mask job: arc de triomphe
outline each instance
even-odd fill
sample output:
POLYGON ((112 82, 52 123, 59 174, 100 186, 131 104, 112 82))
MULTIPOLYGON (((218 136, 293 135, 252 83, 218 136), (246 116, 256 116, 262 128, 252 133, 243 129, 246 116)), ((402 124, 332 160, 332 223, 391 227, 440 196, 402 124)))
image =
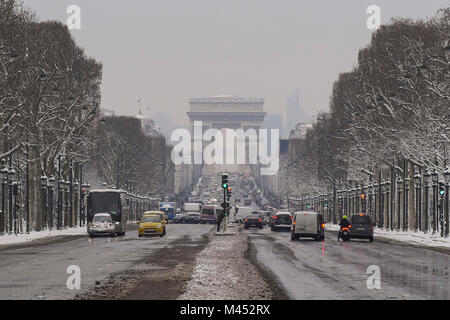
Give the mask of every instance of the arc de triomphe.
MULTIPOLYGON (((219 130, 228 129, 242 129, 245 131, 248 129, 255 129, 257 133, 259 129, 263 127, 263 123, 266 113, 264 110, 264 99, 260 98, 241 97, 233 96, 213 96, 215 97, 193 98, 189 100, 189 111, 187 114, 190 120, 190 127, 191 135, 194 136, 194 121, 202 121, 203 132, 209 129, 215 129, 219 130)), ((203 171, 212 173, 216 172, 250 172, 249 165, 203 165, 203 171)))

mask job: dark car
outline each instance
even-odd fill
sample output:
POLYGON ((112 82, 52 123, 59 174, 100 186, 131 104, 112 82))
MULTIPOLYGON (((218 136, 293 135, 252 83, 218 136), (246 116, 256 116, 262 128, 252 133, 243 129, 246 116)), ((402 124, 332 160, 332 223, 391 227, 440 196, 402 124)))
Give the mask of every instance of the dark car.
POLYGON ((248 200, 248 199, 244 201, 244 206, 250 206, 251 204, 251 200, 248 200))
POLYGON ((286 230, 289 231, 291 230, 292 220, 292 215, 288 212, 279 212, 274 215, 272 219, 271 230, 272 231, 286 230))
POLYGON ((185 213, 177 213, 172 221, 172 223, 185 223, 185 219, 186 215, 185 213))
POLYGON ((263 229, 263 218, 258 215, 249 215, 251 216, 247 216, 244 221, 244 229, 248 229, 251 227, 256 227, 260 229, 263 229))
POLYGON ((350 238, 357 239, 367 239, 373 242, 374 226, 375 225, 372 221, 371 217, 363 214, 358 214, 360 215, 355 215, 351 216, 350 223, 350 238))

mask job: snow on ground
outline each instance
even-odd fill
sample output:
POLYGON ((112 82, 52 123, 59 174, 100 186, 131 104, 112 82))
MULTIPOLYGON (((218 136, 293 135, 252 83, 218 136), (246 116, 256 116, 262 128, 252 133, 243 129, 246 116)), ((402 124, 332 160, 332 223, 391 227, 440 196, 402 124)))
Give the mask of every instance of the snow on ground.
POLYGON ((178 299, 187 300, 252 300, 271 299, 271 290, 252 264, 246 259, 245 255, 248 245, 247 235, 238 232, 237 227, 229 229, 235 229, 236 235, 218 236, 214 235, 211 241, 202 252, 198 255, 191 279, 188 283, 185 293, 178 299))
MULTIPOLYGON (((442 238, 437 232, 434 236, 430 230, 427 234, 421 231, 393 231, 379 228, 375 228, 374 233, 375 237, 387 239, 404 243, 408 243, 418 245, 434 247, 441 247, 450 248, 450 238, 442 238)), ((326 229, 333 231, 339 231, 339 226, 332 224, 327 224, 326 229)))
POLYGON ((79 235, 83 235, 88 233, 86 227, 77 227, 75 228, 71 228, 60 230, 52 229, 54 230, 46 230, 38 232, 34 231, 29 234, 23 233, 25 234, 11 235, 0 235, 0 245, 7 245, 24 243, 42 239, 46 239, 58 236, 79 235))

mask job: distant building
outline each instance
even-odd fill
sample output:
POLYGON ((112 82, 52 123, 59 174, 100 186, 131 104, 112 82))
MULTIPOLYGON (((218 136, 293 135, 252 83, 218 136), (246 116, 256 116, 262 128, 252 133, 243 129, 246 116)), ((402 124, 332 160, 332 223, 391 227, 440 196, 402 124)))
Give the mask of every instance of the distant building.
POLYGON ((115 112, 115 111, 107 109, 101 108, 100 111, 100 115, 104 117, 111 117, 116 115, 115 112))
POLYGON ((305 112, 301 106, 300 99, 300 90, 296 88, 296 91, 287 99, 286 110, 286 126, 287 132, 294 128, 297 123, 305 123, 311 121, 311 116, 305 112))
MULTIPOLYGON (((268 141, 271 141, 271 130, 276 129, 280 130, 279 131, 279 136, 282 137, 285 135, 285 130, 283 122, 283 116, 278 114, 267 114, 265 118, 264 119, 263 128, 268 130, 268 141)), ((267 146, 269 154, 271 151, 271 143, 267 143, 269 144, 267 146)))
POLYGON ((301 139, 305 139, 307 131, 313 128, 313 124, 311 123, 297 123, 294 128, 295 129, 291 130, 290 135, 289 134, 290 139, 296 139, 294 138, 301 139))
POLYGON ((160 129, 159 127, 154 120, 140 113, 141 114, 135 115, 136 118, 140 120, 141 125, 141 129, 147 137, 148 136, 161 136, 160 129))

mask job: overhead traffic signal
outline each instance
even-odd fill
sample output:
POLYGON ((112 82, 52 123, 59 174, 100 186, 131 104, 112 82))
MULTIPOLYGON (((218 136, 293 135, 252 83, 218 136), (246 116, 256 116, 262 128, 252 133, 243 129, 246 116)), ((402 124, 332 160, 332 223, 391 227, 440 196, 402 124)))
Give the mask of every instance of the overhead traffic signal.
POLYGON ((228 174, 222 174, 222 187, 225 189, 229 188, 228 187, 228 174))

